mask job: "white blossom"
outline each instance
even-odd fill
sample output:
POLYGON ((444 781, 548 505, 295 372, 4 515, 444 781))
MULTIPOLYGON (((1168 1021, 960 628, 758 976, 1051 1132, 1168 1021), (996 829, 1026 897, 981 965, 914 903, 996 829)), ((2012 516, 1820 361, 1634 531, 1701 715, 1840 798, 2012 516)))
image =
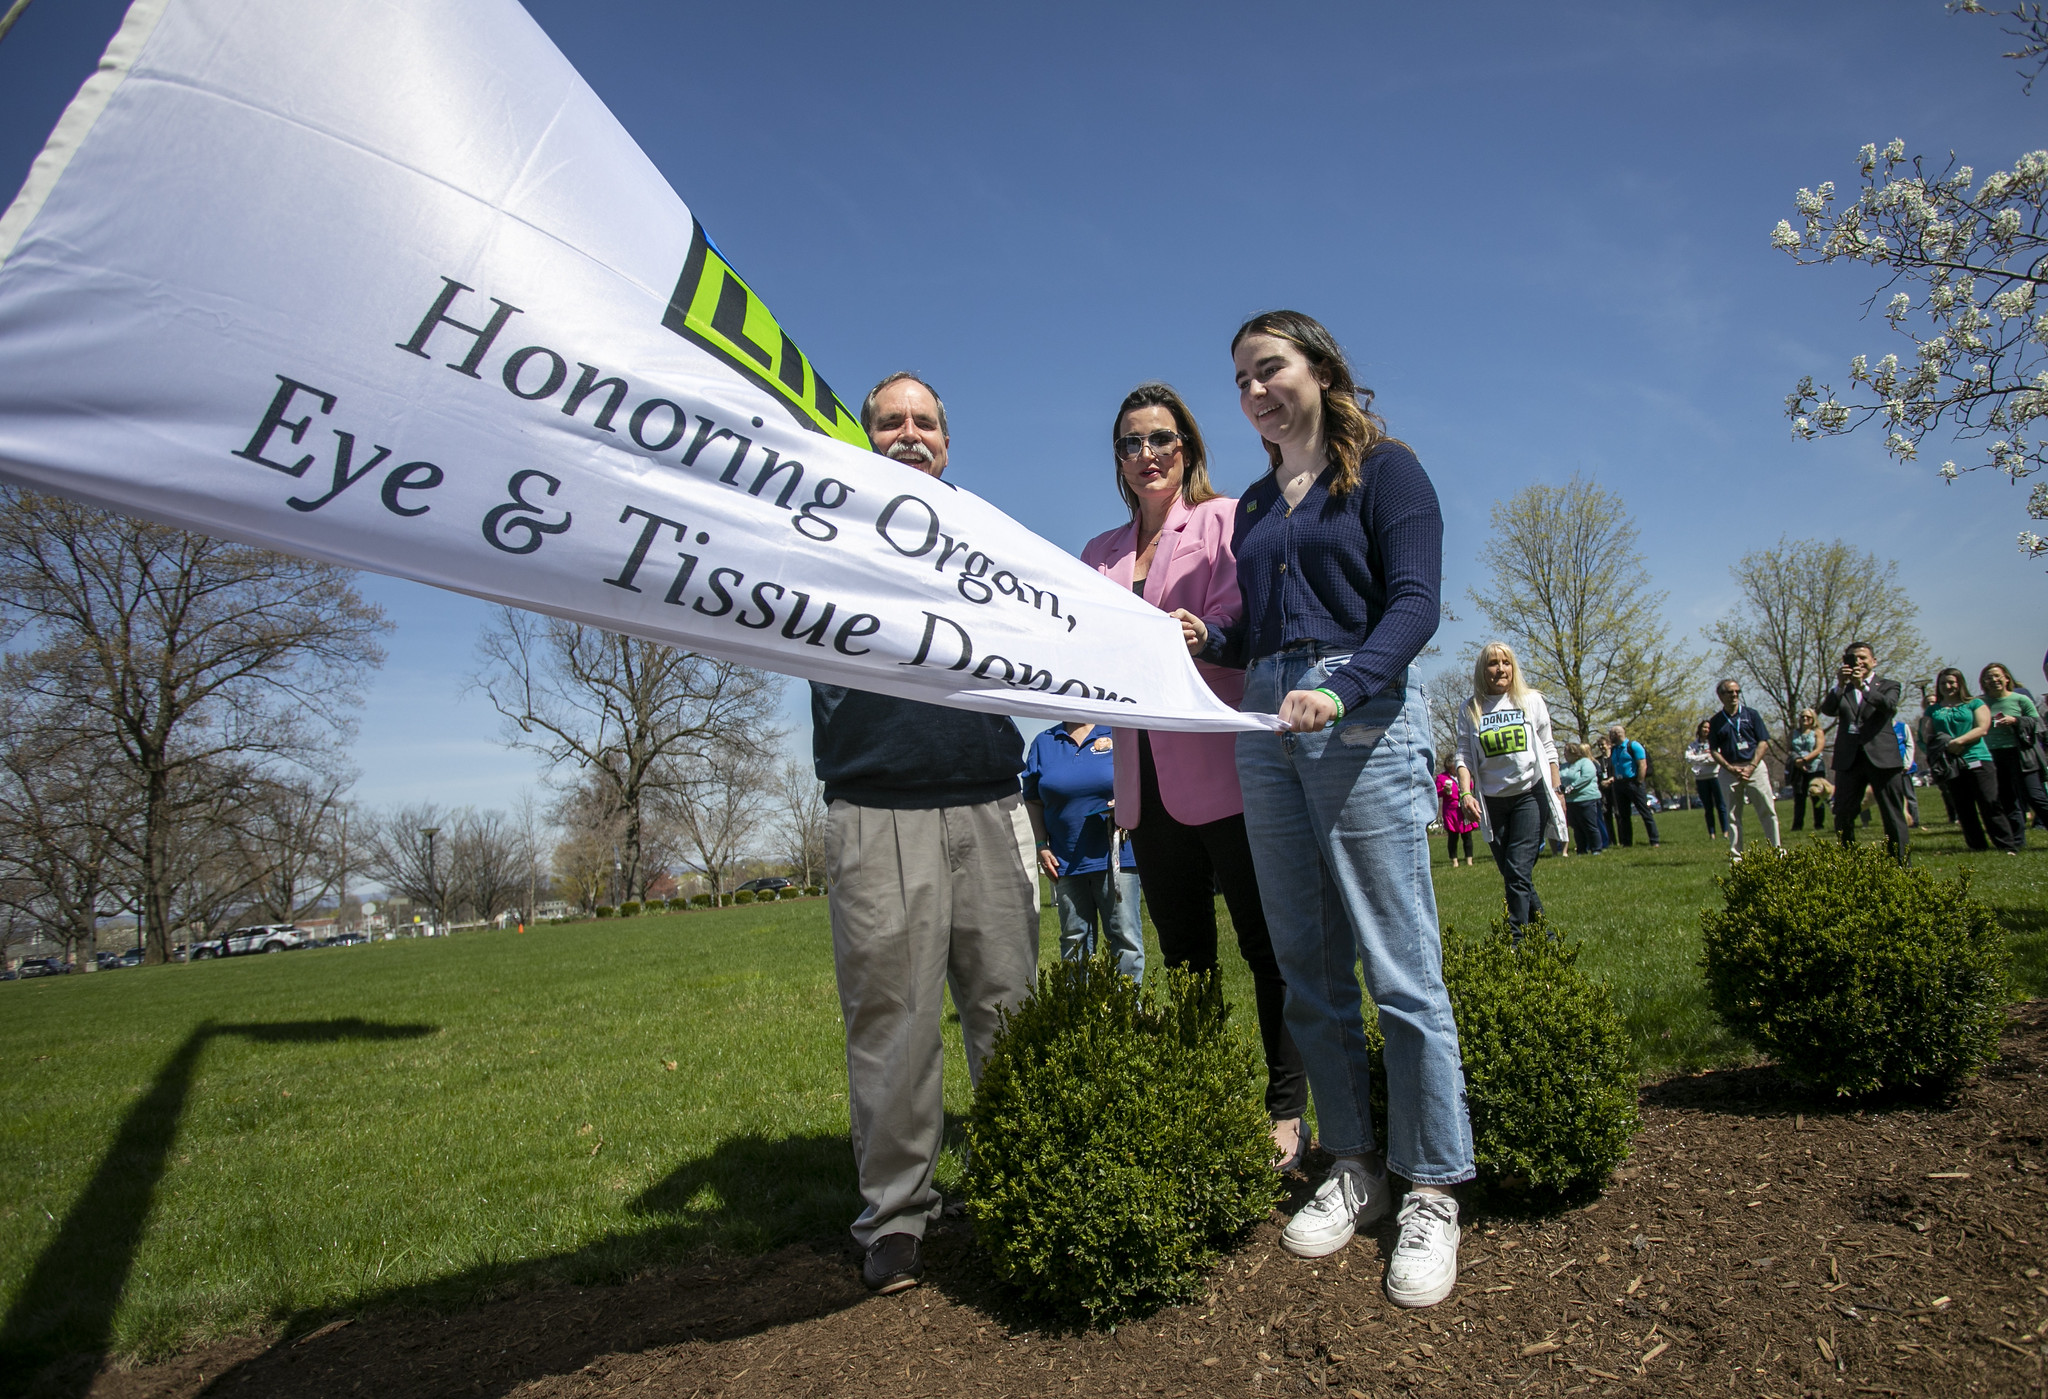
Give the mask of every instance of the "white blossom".
POLYGON ((1895 137, 1884 149, 1883 156, 1888 163, 1896 163, 1904 159, 1905 147, 1903 140, 1895 137))
POLYGON ((1956 464, 1953 460, 1943 462, 1938 474, 1947 482, 1954 482, 1960 474, 1956 464))
MULTIPOLYGON (((1891 299, 1886 312, 1887 318, 1894 322, 1900 321, 1911 311, 1912 299, 1906 292, 1897 292, 1891 299)), ((1886 357, 1895 361, 1895 357, 1886 357)))
POLYGON ((1877 160, 1877 149, 1875 145, 1868 143, 1861 147, 1858 158, 1859 168, 1865 173, 1871 172, 1875 167, 1877 160))
POLYGON ((1783 250, 1797 249, 1802 246, 1803 241, 1801 235, 1795 231, 1787 220, 1780 220, 1773 231, 1771 240, 1773 247, 1783 250))

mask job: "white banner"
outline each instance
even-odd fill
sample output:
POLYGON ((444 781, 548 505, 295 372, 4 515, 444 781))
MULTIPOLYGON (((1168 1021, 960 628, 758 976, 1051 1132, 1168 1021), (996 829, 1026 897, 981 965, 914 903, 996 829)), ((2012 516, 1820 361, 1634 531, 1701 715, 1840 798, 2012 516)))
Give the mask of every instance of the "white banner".
POLYGON ((976 497, 874 454, 847 409, 649 161, 515 0, 139 0, 0 223, 0 477, 128 513, 447 588, 795 675, 977 710, 1196 731, 1269 727, 1216 701, 1187 657, 1176 624, 976 497))

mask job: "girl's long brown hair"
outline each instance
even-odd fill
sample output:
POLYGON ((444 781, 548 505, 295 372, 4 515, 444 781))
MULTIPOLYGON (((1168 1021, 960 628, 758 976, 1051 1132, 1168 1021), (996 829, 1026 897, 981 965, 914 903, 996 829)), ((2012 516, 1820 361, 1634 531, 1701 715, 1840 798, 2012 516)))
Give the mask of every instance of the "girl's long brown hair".
MULTIPOLYGON (((1306 314, 1290 310, 1274 310, 1256 315, 1242 325, 1230 341, 1232 354, 1246 336, 1264 333, 1287 341, 1301 350, 1313 370, 1330 380, 1321 395, 1323 428, 1329 465, 1335 469, 1328 490, 1332 496, 1343 497, 1357 484, 1363 457, 1389 438, 1384 421, 1372 410, 1373 390, 1357 383, 1342 347, 1322 324, 1306 314)), ((1273 468, 1281 464, 1281 450, 1275 443, 1264 443, 1273 468)))

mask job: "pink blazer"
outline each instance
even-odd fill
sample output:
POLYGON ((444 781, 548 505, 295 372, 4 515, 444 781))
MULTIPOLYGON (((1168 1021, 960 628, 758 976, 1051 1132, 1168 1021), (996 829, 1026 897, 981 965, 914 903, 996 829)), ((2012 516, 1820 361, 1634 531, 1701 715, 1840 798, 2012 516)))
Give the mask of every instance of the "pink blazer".
MULTIPOLYGON (((1176 500, 1167 519, 1147 577, 1144 599, 1167 613, 1182 607, 1209 621, 1235 621, 1243 611, 1231 546, 1236 499, 1220 496, 1193 507, 1176 500)), ((1235 763, 1234 734, 1153 732, 1150 736, 1161 798, 1170 816, 1187 825, 1200 825, 1241 813, 1243 804, 1235 763)), ((1081 559, 1127 591, 1132 584, 1138 526, 1133 522, 1093 538, 1082 550, 1081 559)), ((1140 780, 1136 730, 1113 729, 1116 808, 1118 824, 1134 828, 1140 817, 1140 780)), ((1197 661, 1196 667, 1217 697, 1234 708, 1240 703, 1245 673, 1197 661)))

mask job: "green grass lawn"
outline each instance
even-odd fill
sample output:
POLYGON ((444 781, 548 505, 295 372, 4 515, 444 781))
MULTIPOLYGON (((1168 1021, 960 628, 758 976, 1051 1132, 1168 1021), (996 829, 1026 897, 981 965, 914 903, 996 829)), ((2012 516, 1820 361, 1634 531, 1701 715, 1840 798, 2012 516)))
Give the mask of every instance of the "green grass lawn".
MULTIPOLYGON (((19 1372, 50 1348, 153 1353, 220 1331, 394 1301, 453 1304, 531 1277, 610 1278, 708 1246, 753 1252, 799 1238, 840 1236, 857 1209, 847 1140, 843 1052, 823 900, 327 950, 0 985, 0 1051, 11 1105, 0 1121, 0 1302, 0 1375, 19 1372)), ((1692 812, 1667 819, 1662 847, 1540 863, 1537 882, 1556 926, 1587 943, 1583 966, 1613 984, 1646 1074, 1741 1061, 1746 1051, 1718 1030, 1704 1006, 1696 972, 1698 916, 1721 858, 1692 812)), ((1964 866, 2013 933, 2021 992, 2048 987, 2048 838, 2021 857, 1961 855, 1959 837, 1940 827, 1915 844, 1920 862, 1940 874, 1964 866)), ((1436 841, 1438 899, 1449 927, 1477 929, 1498 911, 1501 885, 1489 863, 1450 870, 1436 841)), ((948 1107, 964 1114, 968 1089, 953 1026, 948 1107)), ((1249 977, 1226 954, 1228 992, 1249 1016, 1249 977)), ((1047 912, 1044 955, 1057 944, 1047 912)))

